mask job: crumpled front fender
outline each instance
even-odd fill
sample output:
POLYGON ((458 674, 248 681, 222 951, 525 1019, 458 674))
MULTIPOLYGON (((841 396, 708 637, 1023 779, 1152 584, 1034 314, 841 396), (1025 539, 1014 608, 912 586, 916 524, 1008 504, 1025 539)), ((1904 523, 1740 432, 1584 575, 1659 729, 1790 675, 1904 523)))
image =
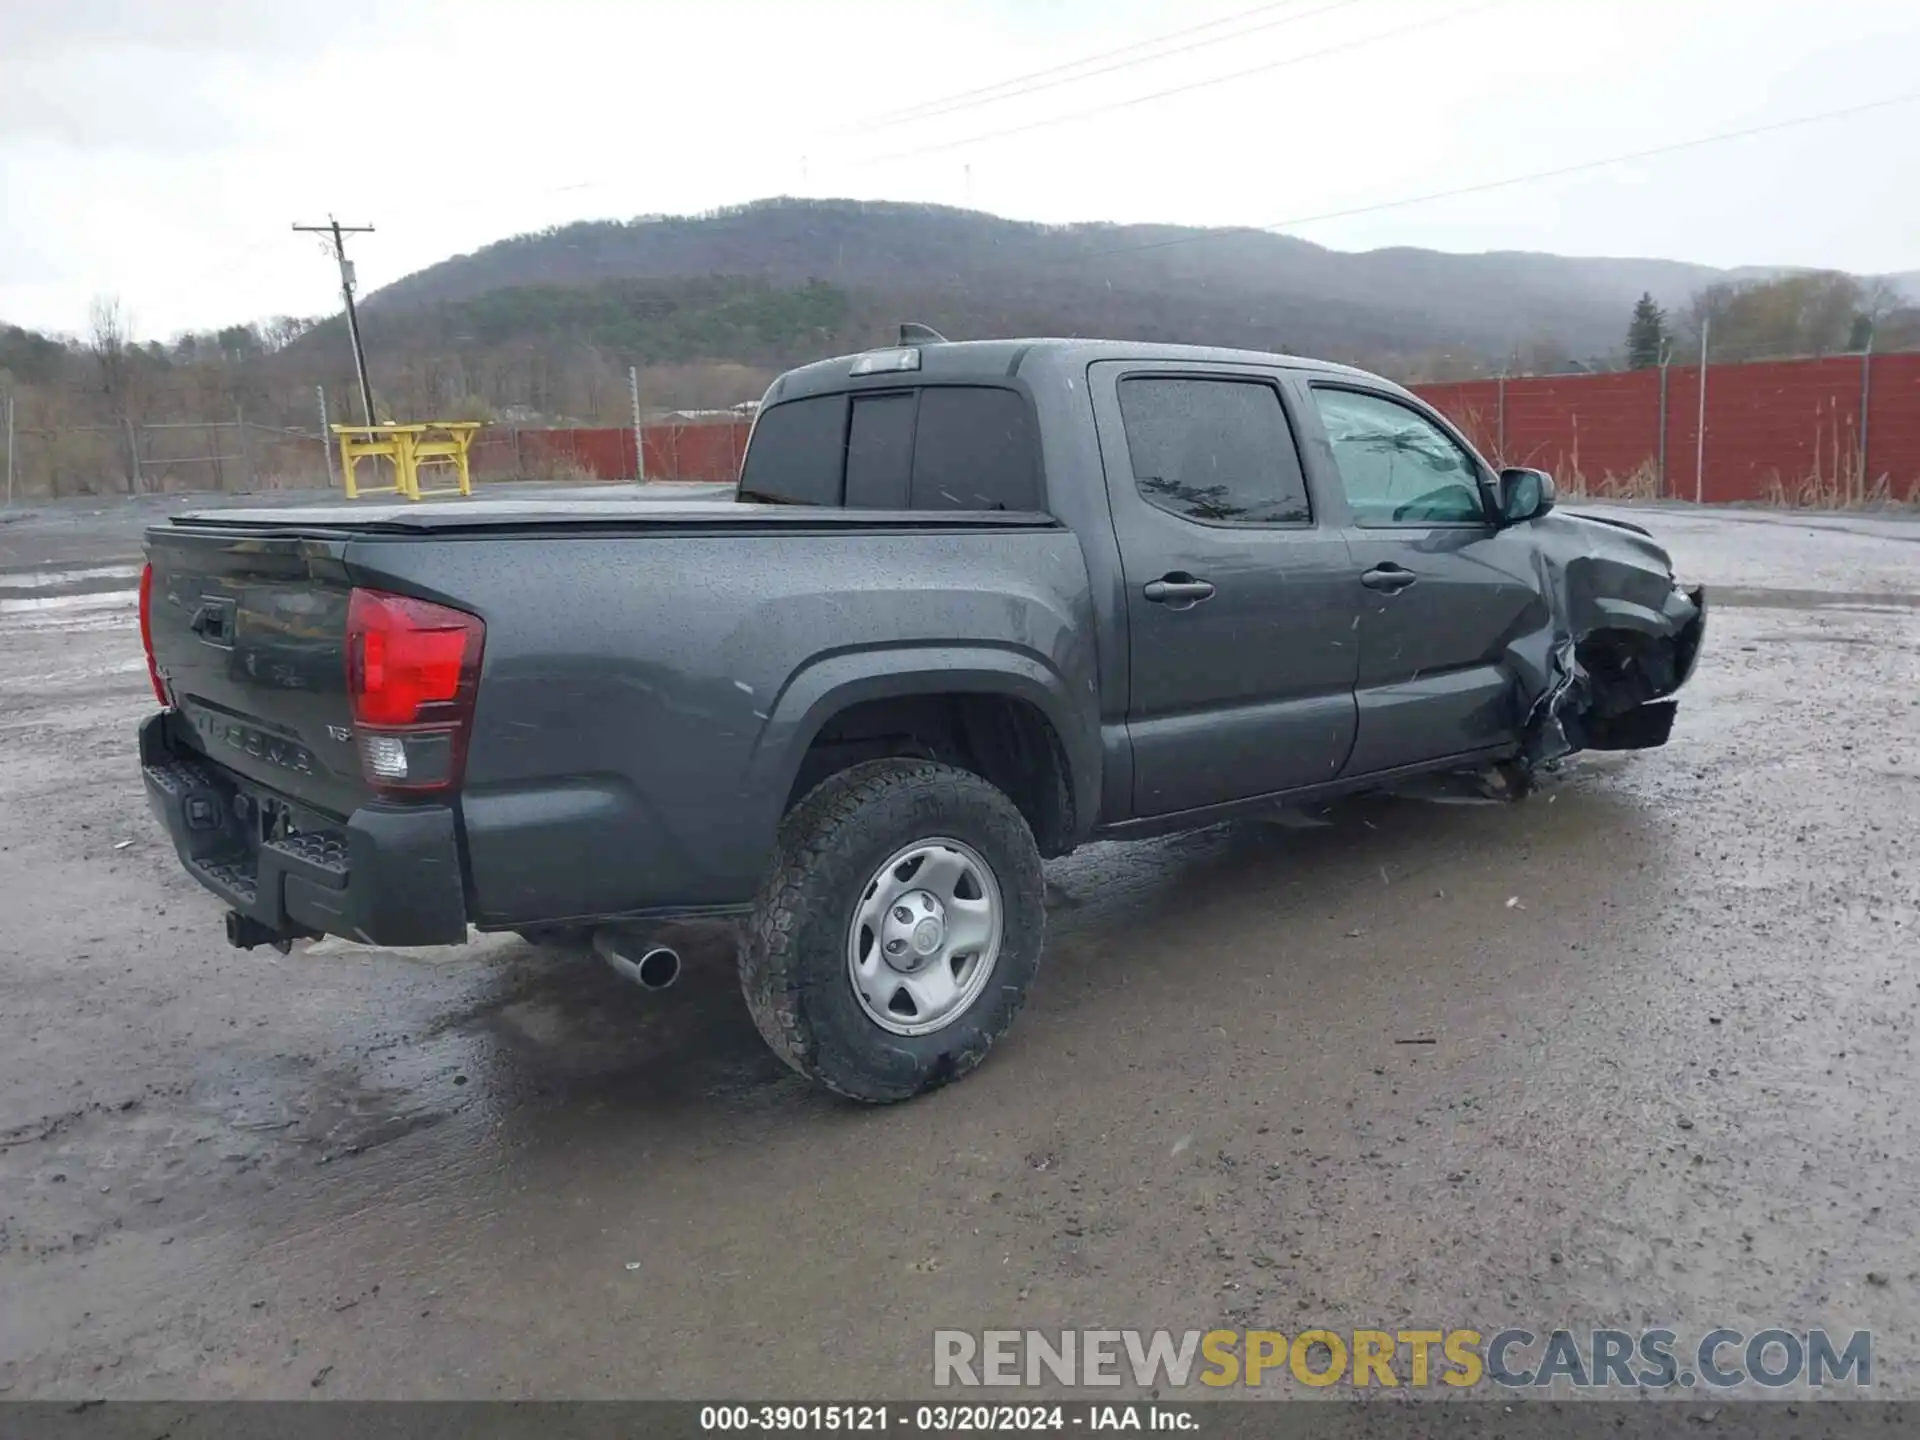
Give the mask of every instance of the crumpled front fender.
POLYGON ((1546 603, 1544 624, 1511 640, 1506 655, 1524 707, 1524 758, 1530 763, 1543 763, 1579 749, 1647 748, 1666 742, 1676 706, 1670 698, 1692 673, 1704 635, 1705 589, 1677 586, 1667 552, 1638 528, 1559 511, 1533 523, 1535 572, 1546 603))

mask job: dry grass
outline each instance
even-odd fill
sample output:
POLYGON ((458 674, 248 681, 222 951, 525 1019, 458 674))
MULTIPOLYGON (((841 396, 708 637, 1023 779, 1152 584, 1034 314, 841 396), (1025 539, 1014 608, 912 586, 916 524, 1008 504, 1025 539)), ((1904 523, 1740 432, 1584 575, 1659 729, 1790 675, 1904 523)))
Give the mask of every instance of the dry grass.
POLYGON ((533 480, 569 484, 600 483, 602 477, 572 457, 558 454, 537 454, 529 457, 516 475, 493 478, 519 480, 533 480))
POLYGON ((1504 468, 1508 463, 1502 454, 1497 423, 1491 425, 1480 407, 1469 404, 1455 422, 1468 438, 1497 469, 1504 468))
MULTIPOLYGON (((1660 476, 1656 457, 1648 456, 1623 475, 1607 469, 1596 479, 1587 474, 1581 462, 1578 417, 1572 420, 1573 434, 1571 447, 1551 468, 1556 487, 1562 495, 1574 499, 1621 500, 1651 500, 1661 498, 1660 476)), ((1508 464, 1533 464, 1535 457, 1529 456, 1517 460, 1495 459, 1496 467, 1508 464)))
POLYGON ((1661 484, 1657 462, 1654 457, 1648 457, 1623 475, 1617 475, 1611 470, 1605 471, 1592 493, 1597 498, 1616 500, 1652 500, 1661 498, 1661 484))
POLYGON ((1843 509, 1869 509, 1920 503, 1920 474, 1912 478, 1900 494, 1890 473, 1868 476, 1853 415, 1842 415, 1837 402, 1829 402, 1815 418, 1811 467, 1799 476, 1785 477, 1776 469, 1769 470, 1764 503, 1781 508, 1843 509))
POLYGON ((1777 470, 1770 471, 1764 502, 1774 507, 1841 510, 1846 509, 1869 509, 1920 503, 1920 477, 1910 483, 1903 497, 1895 495, 1891 476, 1884 472, 1869 483, 1852 477, 1822 476, 1817 467, 1814 471, 1791 481, 1785 480, 1777 470))

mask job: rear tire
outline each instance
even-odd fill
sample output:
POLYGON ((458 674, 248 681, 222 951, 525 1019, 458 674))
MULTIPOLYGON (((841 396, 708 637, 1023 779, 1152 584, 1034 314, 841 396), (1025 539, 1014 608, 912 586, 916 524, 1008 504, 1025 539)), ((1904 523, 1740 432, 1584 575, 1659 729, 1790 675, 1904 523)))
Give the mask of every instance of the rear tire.
POLYGON ((873 1104, 907 1099, 966 1075, 1011 1026, 1038 968, 1045 937, 1044 881, 1040 857, 1026 821, 1005 794, 971 772, 918 759, 867 762, 831 777, 806 796, 783 821, 774 865, 761 891, 740 952, 740 980, 750 1013, 767 1043, 793 1069, 844 1096, 873 1104))

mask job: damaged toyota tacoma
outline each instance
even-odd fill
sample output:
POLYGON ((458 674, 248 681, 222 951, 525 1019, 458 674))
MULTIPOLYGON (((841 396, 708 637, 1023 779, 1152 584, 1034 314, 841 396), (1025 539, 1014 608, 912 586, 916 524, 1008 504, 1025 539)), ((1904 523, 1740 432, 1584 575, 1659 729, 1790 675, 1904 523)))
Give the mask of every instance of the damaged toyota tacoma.
POLYGON ((1704 594, 1677 585, 1667 553, 1637 526, 1558 510, 1548 475, 1489 467, 1447 420, 1405 390, 1353 368, 1254 352, 1071 340, 948 343, 914 328, 899 346, 804 366, 781 377, 764 397, 734 497, 692 502, 617 495, 188 514, 149 530, 139 614, 160 707, 138 734, 148 793, 187 870, 228 907, 228 939, 244 947, 330 934, 385 946, 461 942, 472 927, 587 940, 646 983, 669 981, 678 963, 660 928, 693 917, 741 918, 740 982, 757 1028, 790 1066, 847 1097, 896 1101, 967 1073, 1008 1029, 1040 964, 1045 921, 1042 861, 1089 841, 1146 837, 1447 771, 1517 777, 1574 751, 1660 746, 1703 639, 1704 594))

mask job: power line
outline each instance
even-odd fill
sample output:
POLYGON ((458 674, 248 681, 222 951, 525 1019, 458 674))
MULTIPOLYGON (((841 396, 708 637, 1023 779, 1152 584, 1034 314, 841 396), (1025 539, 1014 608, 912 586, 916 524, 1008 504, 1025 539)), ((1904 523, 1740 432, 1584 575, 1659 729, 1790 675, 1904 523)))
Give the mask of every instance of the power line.
POLYGON ((1497 7, 1507 0, 1488 0, 1481 4, 1463 7, 1433 18, 1222 75, 1047 118, 953 140, 926 145, 857 162, 862 165, 885 163, 972 145, 1153 102, 1332 56, 1434 27, 1497 7))
POLYGON ((869 118, 843 129, 850 131, 918 122, 957 112, 1003 102, 1145 64, 1149 64, 1340 10, 1361 0, 1342 0, 1317 10, 1286 15, 1222 35, 1214 35, 1170 48, 1088 69, 1082 67, 1279 8, 1291 7, 1299 0, 1282 0, 1132 45, 903 110, 869 118), (1041 79, 1039 84, 1024 83, 1041 79))
POLYGON ((1345 218, 1521 185, 1674 153, 1713 144, 1839 119, 1920 100, 1920 89, 1892 97, 1666 144, 1560 167, 1376 203, 1284 219, 1252 226, 1231 227, 1165 240, 1093 252, 1085 258, 1150 251, 1256 233, 1263 233, 1330 220, 1345 218))
POLYGON ((343 234, 373 233, 373 226, 343 226, 331 215, 326 225, 292 225, 295 232, 331 235, 333 254, 339 267, 346 316, 356 367, 356 372, 363 402, 364 423, 370 427, 377 423, 376 415, 357 318, 354 296, 354 272, 345 254, 343 234))
MULTIPOLYGON (((876 128, 911 123, 995 103, 1166 58, 1274 28, 1311 19, 1347 8, 1364 0, 1336 0, 1318 9, 1284 17, 1221 36, 1212 37, 1173 49, 1120 62, 1024 88, 1024 82, 1048 77, 1175 39, 1296 4, 1300 0, 1275 0, 1268 4, 1180 30, 969 91, 962 92, 907 109, 875 115, 828 133, 836 135, 865 134, 876 128)), ((1152 95, 1024 125, 1008 130, 847 163, 859 167, 956 147, 1065 121, 1160 97, 1152 95)), ((1257 73, 1367 44, 1399 32, 1389 33, 1298 57, 1191 86, 1163 92, 1168 95, 1257 73)), ((623 182, 617 178, 588 178, 533 193, 554 194, 596 189, 623 182)), ((1407 28, 1417 29, 1439 21, 1430 21, 1407 28)), ((1494 5, 1506 0, 1491 0, 1494 5)))
POLYGON ((914 118, 923 110, 981 96, 1122 55, 1130 54, 1159 44, 1297 3, 1297 0, 1271 0, 1250 9, 1112 49, 973 89, 952 94, 898 110, 871 116, 855 124, 885 124, 914 118))

